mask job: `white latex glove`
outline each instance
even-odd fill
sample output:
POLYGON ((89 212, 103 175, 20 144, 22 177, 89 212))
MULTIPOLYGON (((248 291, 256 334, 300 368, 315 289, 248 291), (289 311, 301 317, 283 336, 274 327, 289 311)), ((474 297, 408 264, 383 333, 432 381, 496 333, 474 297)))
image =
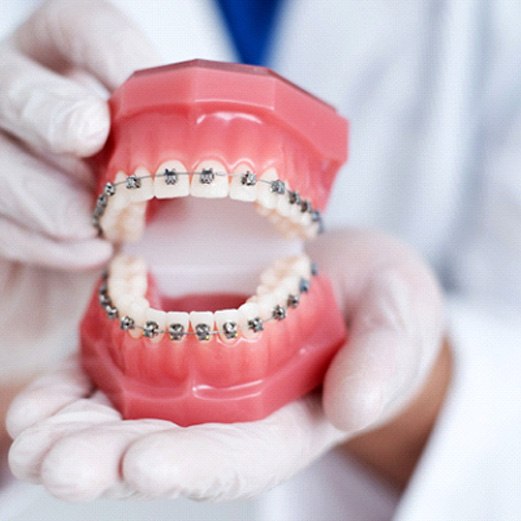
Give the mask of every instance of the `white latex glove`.
POLYGON ((156 64, 157 57, 149 42, 112 4, 99 0, 75 1, 47 1, 0 46, 0 188, 0 335, 2 342, 0 349, 0 385, 25 378, 49 360, 64 336, 73 330, 92 287, 92 278, 72 272, 100 267, 113 252, 110 244, 98 238, 91 223, 93 176, 83 158, 97 152, 105 142, 109 127, 109 113, 105 98, 107 92, 127 78, 135 69, 156 64))
POLYGON ((124 421, 100 392, 95 392, 73 359, 58 371, 36 382, 15 399, 8 416, 8 430, 15 439, 9 457, 11 469, 17 477, 43 484, 53 495, 68 500, 87 500, 102 496, 174 497, 180 495, 197 499, 232 499, 257 494, 290 477, 332 446, 348 438, 357 431, 380 425, 399 411, 413 398, 425 379, 440 347, 443 328, 440 292, 432 275, 425 265, 410 249, 383 235, 367 231, 343 231, 323 236, 312 245, 312 256, 324 272, 330 274, 350 330, 350 339, 337 355, 328 371, 322 396, 316 393, 289 404, 262 421, 233 424, 206 424, 184 428, 159 420, 124 421))
POLYGON ((0 154, 2 161, 0 178, 0 256, 8 259, 62 269, 89 268, 106 260, 112 250, 107 243, 96 238, 94 229, 90 224, 93 179, 86 164, 79 159, 96 153, 105 143, 110 124, 107 104, 103 97, 103 89, 112 90, 135 70, 156 63, 157 57, 149 42, 130 22, 127 18, 110 4, 100 0, 74 1, 61 0, 46 2, 0 46, 0 154))

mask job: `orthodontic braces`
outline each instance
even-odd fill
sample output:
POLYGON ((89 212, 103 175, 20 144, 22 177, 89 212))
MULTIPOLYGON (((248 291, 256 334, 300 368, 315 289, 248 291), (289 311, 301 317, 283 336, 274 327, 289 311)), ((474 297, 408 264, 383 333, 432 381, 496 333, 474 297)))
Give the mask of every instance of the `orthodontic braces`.
MULTIPOLYGON (((134 319, 126 315, 120 318, 118 310, 113 304, 108 291, 108 272, 103 272, 102 281, 98 291, 98 297, 99 303, 104 310, 109 320, 119 319, 121 330, 126 331, 137 329, 142 330, 144 338, 153 338, 162 334, 168 334, 170 339, 174 341, 180 341, 186 336, 195 336, 201 341, 209 341, 211 336, 221 334, 231 341, 239 336, 238 324, 233 321, 228 321, 224 323, 221 330, 211 328, 209 324, 200 323, 195 326, 194 331, 186 331, 184 326, 179 323, 172 323, 165 329, 161 329, 155 321, 148 321, 143 325, 137 325, 134 319)), ((302 295, 309 292, 311 284, 311 279, 301 277, 299 284, 299 294, 289 294, 286 300, 286 307, 279 304, 274 306, 271 314, 268 318, 255 317, 248 320, 248 329, 255 333, 263 332, 264 324, 271 321, 281 321, 285 319, 289 310, 297 308, 301 300, 302 295)), ((311 262, 311 276, 319 275, 316 264, 311 262)))
POLYGON ((200 183, 209 185, 218 177, 239 178, 244 186, 254 186, 258 183, 263 183, 271 186, 271 191, 278 195, 283 195, 288 194, 289 203, 300 207, 301 213, 310 213, 312 223, 318 223, 318 234, 324 232, 324 226, 321 213, 313 208, 311 203, 308 199, 303 199, 297 191, 288 190, 284 181, 280 180, 272 180, 258 179, 256 175, 248 170, 242 173, 232 174, 224 172, 217 172, 210 168, 205 168, 200 171, 191 172, 180 172, 173 169, 165 169, 163 173, 154 175, 138 176, 134 174, 130 175, 124 181, 120 181, 115 183, 107 182, 104 187, 103 191, 97 198, 95 207, 92 217, 92 224, 97 229, 99 234, 102 235, 102 229, 100 225, 100 220, 104 213, 108 205, 109 198, 115 195, 117 187, 124 185, 126 189, 131 190, 139 189, 141 186, 141 180, 145 179, 164 178, 165 184, 170 185, 174 185, 178 182, 179 176, 184 176, 195 175, 200 177, 200 183))

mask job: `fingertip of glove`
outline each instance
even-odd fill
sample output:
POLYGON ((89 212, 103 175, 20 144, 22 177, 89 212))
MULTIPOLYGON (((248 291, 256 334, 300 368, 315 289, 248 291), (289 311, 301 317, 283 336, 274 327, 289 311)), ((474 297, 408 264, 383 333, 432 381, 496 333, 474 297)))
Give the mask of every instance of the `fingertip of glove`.
POLYGON ((73 133, 74 137, 72 148, 72 152, 80 157, 87 157, 92 155, 99 151, 103 146, 107 138, 110 127, 110 116, 107 103, 101 99, 96 97, 89 97, 77 103, 71 112, 65 122, 66 130, 73 133))
POLYGON ((78 441, 75 437, 70 444, 67 438, 58 442, 49 452, 42 463, 41 474, 42 483, 51 494, 59 499, 77 502, 91 501, 100 496, 104 488, 101 478, 98 474, 98 466, 94 464, 83 464, 74 458, 78 441))
POLYGON ((348 433, 354 433, 365 429, 376 423, 381 416, 384 409, 384 398, 381 389, 373 382, 357 379, 357 381, 350 381, 349 385, 341 386, 332 392, 326 385, 323 400, 324 410, 326 415, 332 424, 337 428, 348 433))

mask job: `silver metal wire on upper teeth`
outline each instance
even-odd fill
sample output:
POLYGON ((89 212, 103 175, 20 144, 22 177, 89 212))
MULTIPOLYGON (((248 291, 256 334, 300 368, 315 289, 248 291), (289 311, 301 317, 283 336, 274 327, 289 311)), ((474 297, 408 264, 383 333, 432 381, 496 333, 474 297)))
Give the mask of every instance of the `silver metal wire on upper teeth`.
MULTIPOLYGON (((213 335, 221 334, 227 339, 235 339, 239 336, 238 324, 233 321, 224 322, 221 329, 212 329, 211 324, 200 323, 196 324, 193 331, 187 331, 184 325, 179 323, 171 323, 163 331, 157 322, 150 320, 139 326, 132 317, 125 315, 120 317, 118 309, 113 303, 109 293, 107 281, 108 274, 104 272, 98 292, 98 300, 105 313, 110 320, 119 319, 120 330, 127 331, 138 329, 142 331, 144 337, 152 339, 162 334, 168 334, 170 340, 181 341, 186 336, 194 336, 201 341, 209 341, 213 335)), ((311 280, 303 277, 299 281, 299 294, 289 294, 286 300, 285 306, 278 304, 273 307, 270 316, 263 318, 259 316, 247 320, 247 328, 254 333, 263 332, 265 323, 273 320, 282 322, 287 316, 289 310, 297 308, 301 301, 302 295, 310 291, 311 280)), ((315 276, 318 272, 315 263, 311 263, 311 276, 315 276)))
POLYGON ((311 217, 311 221, 318 224, 318 233, 322 233, 324 229, 321 213, 313 208, 311 202, 302 198, 298 192, 287 189, 286 184, 281 180, 274 180, 258 179, 256 175, 248 170, 242 173, 232 174, 224 172, 217 172, 212 168, 204 168, 200 171, 191 172, 179 172, 174 169, 167 169, 156 175, 149 175, 139 176, 135 174, 128 176, 125 180, 117 182, 107 182, 104 187, 102 192, 97 198, 95 207, 93 211, 92 223, 101 235, 100 219, 104 215, 110 197, 114 196, 118 188, 122 186, 127 190, 138 190, 141 188, 143 179, 153 179, 157 177, 164 179, 165 184, 170 185, 174 185, 178 182, 179 176, 198 175, 200 183, 206 185, 211 185, 214 181, 216 176, 234 178, 238 177, 242 185, 247 186, 253 186, 259 183, 264 183, 270 186, 271 192, 278 195, 283 196, 287 193, 288 200, 290 205, 297 205, 300 209, 301 213, 309 213, 311 217))

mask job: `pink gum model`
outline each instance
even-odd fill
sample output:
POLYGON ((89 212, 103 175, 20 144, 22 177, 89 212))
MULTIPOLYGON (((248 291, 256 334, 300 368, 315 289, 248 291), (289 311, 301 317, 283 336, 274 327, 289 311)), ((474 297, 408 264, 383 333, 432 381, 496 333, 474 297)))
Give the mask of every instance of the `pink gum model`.
MULTIPOLYGON (((145 225, 145 215, 153 219, 155 199, 174 199, 189 196, 204 198, 225 198, 254 202, 260 213, 268 217, 287 237, 313 238, 322 228, 321 212, 327 201, 336 172, 347 156, 347 122, 331 107, 265 68, 197 60, 138 72, 113 93, 111 100, 112 129, 105 149, 94 159, 100 181, 93 222, 101 234, 118 244, 139 240, 145 225)), ((319 386, 334 354, 346 342, 346 328, 335 301, 331 285, 303 253, 277 261, 261 275, 261 284, 253 297, 235 293, 181 294, 174 298, 163 295, 141 260, 123 255, 116 256, 94 294, 81 325, 81 350, 83 366, 96 385, 105 392, 126 418, 160 417, 182 425, 210 422, 252 421, 266 416, 287 403, 319 386)))

